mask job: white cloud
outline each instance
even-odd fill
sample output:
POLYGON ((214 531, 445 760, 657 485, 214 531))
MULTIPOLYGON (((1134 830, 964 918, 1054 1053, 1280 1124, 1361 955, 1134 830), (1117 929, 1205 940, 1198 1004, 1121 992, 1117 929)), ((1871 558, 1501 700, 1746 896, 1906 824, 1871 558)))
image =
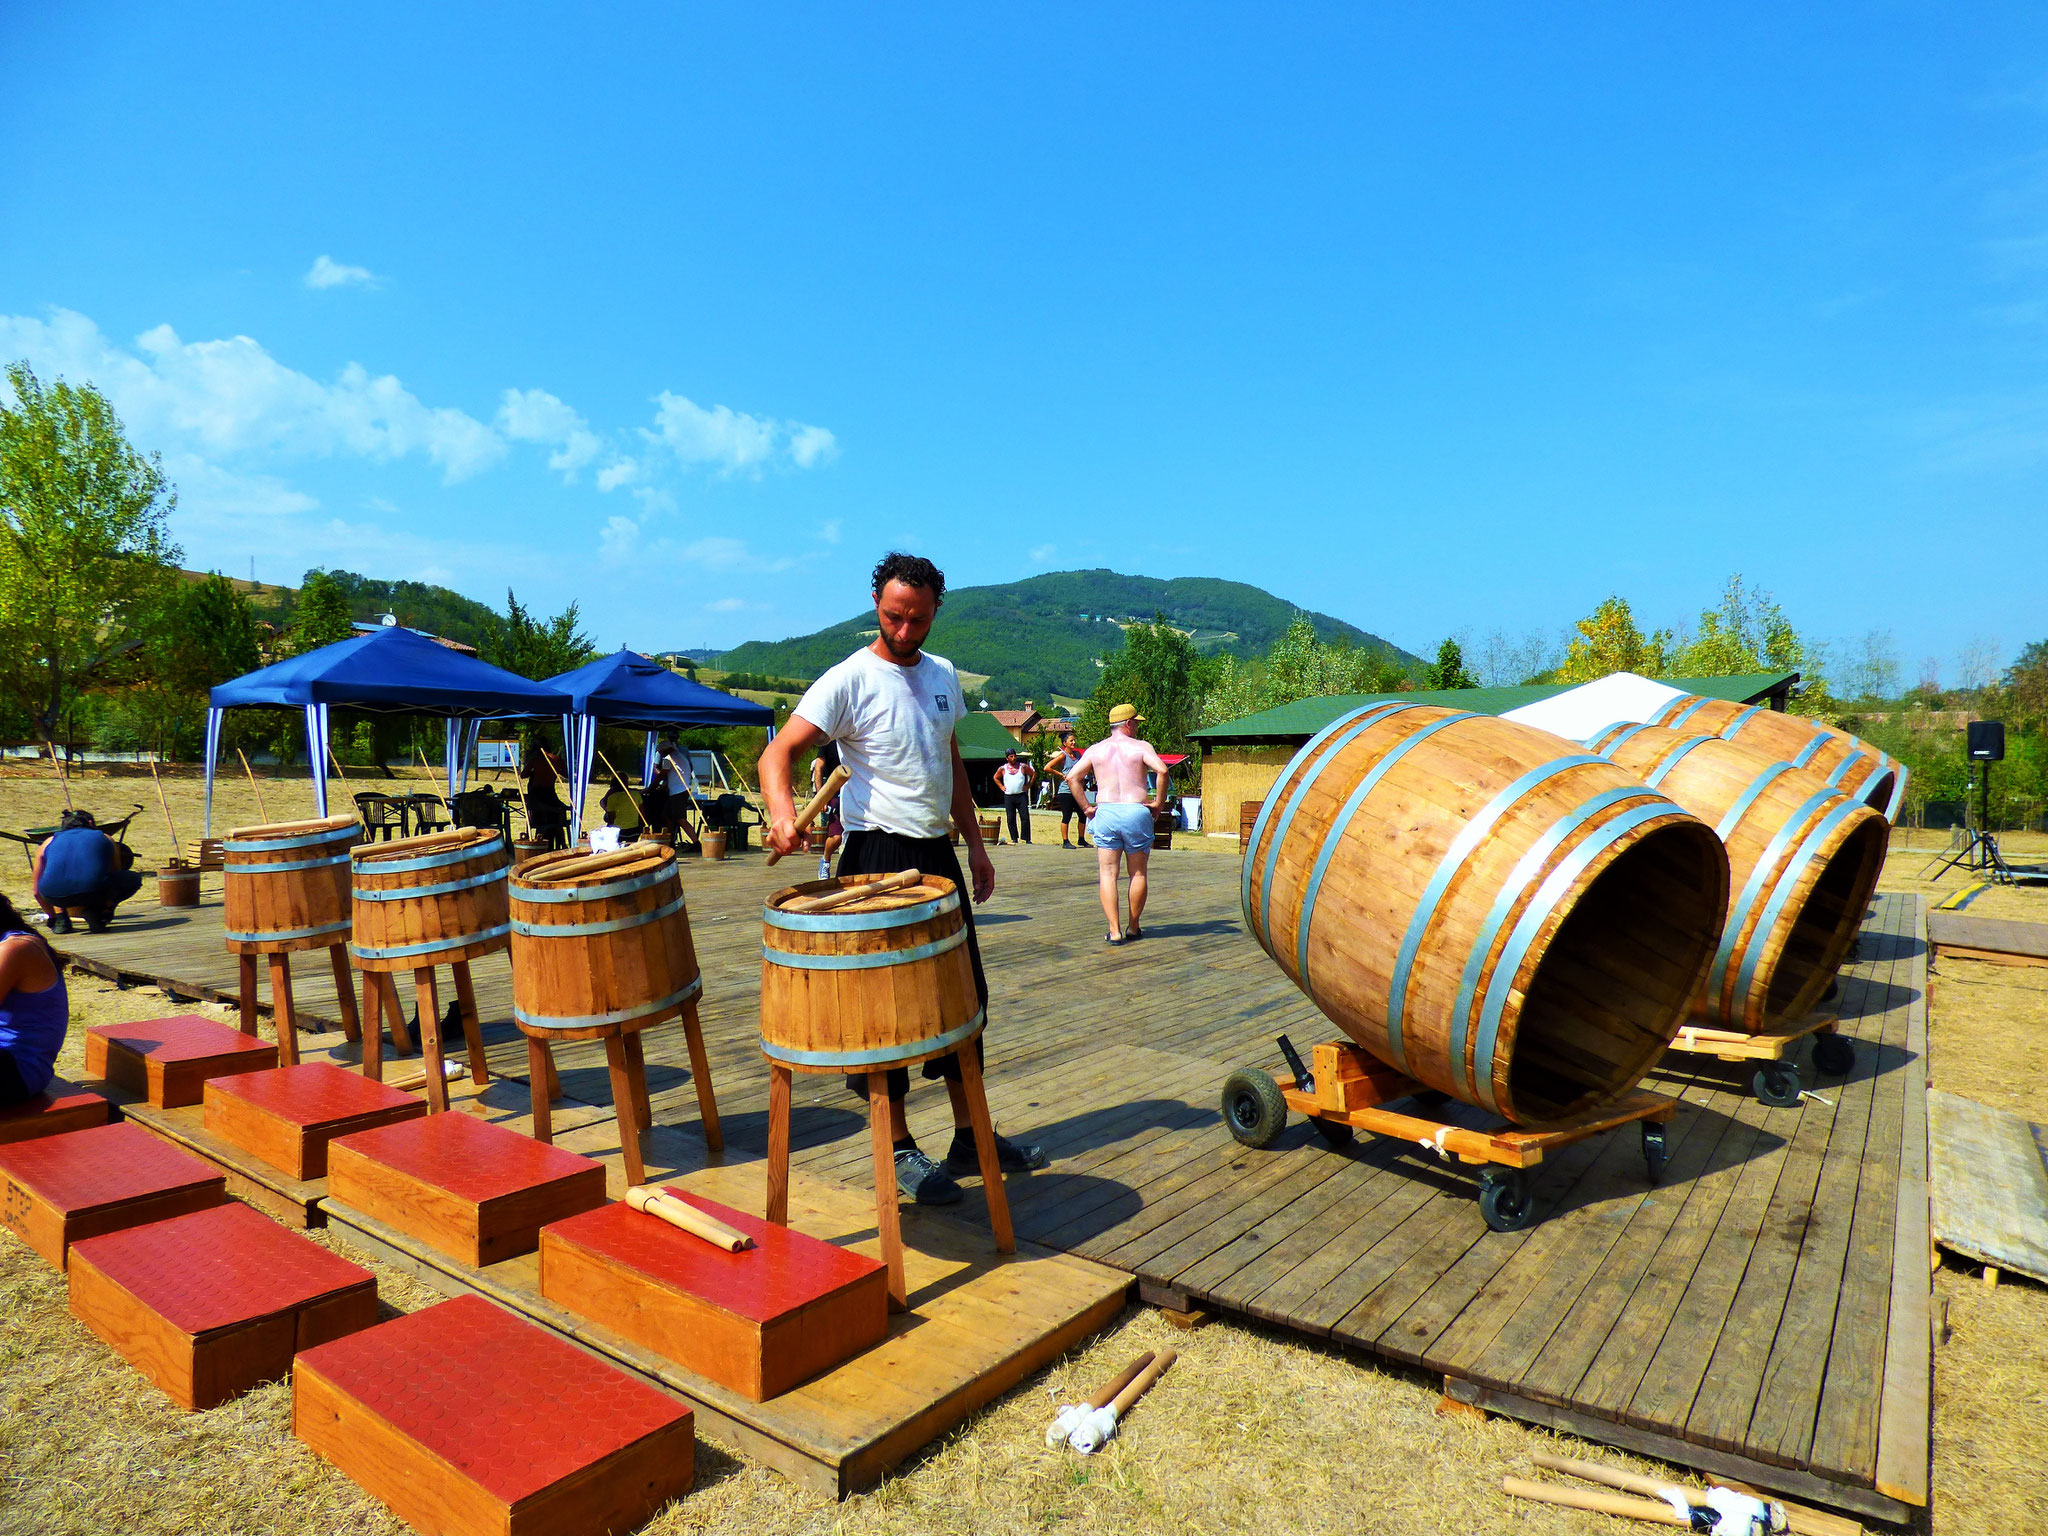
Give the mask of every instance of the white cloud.
POLYGON ((837 443, 835 435, 827 429, 811 425, 793 424, 789 450, 792 459, 800 468, 809 468, 829 461, 837 455, 837 443))
POLYGON ((830 545, 837 545, 841 542, 843 533, 843 520, 835 518, 826 521, 819 529, 818 536, 822 541, 830 545))
POLYGON ((1043 564, 1051 562, 1057 555, 1057 545, 1048 543, 1033 547, 1028 552, 1028 559, 1035 564, 1043 564))
POLYGON ((596 481, 599 490, 609 492, 621 486, 630 486, 637 482, 641 474, 641 464, 632 457, 621 455, 599 470, 596 481))
POLYGON ((681 464, 707 466, 724 475, 760 473, 780 459, 805 470, 828 461, 837 453, 836 437, 825 428, 755 416, 719 404, 705 409, 686 397, 665 390, 656 397, 655 426, 646 438, 665 447, 681 464))
POLYGON ((745 600, 737 597, 729 597, 717 600, 707 605, 706 611, 715 613, 736 612, 745 610, 748 606, 745 600))
POLYGON ((633 559, 639 550, 641 535, 641 527, 629 517, 611 516, 600 533, 600 556, 607 564, 623 564, 633 559))
POLYGON ((354 285, 375 286, 380 280, 367 268, 335 262, 329 255, 321 254, 303 278, 305 286, 317 290, 354 285))
POLYGON ((542 443, 557 448, 548 461, 549 467, 563 474, 565 481, 574 481, 577 471, 597 457, 604 444, 575 410, 544 389, 506 389, 496 419, 497 429, 512 440, 542 443))

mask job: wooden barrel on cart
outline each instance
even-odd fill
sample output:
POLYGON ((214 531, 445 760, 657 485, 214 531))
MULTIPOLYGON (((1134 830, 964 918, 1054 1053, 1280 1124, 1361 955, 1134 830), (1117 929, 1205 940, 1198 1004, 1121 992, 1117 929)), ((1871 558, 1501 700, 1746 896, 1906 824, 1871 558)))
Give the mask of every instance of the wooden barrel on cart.
POLYGON ((1241 875, 1246 926, 1283 970, 1362 1047, 1427 1085, 1521 1123, 1543 1123, 1612 1102, 1634 1086, 1674 1039, 1711 960, 1728 899, 1728 856, 1709 825, 1605 759, 1545 731, 1487 716, 1416 704, 1387 702, 1347 713, 1304 745, 1263 801, 1241 875))
POLYGON ((505 837, 496 829, 460 828, 412 838, 364 845, 353 852, 353 932, 349 953, 361 971, 399 973, 471 960, 507 946, 509 929, 507 882, 509 863, 505 837))
POLYGON ((967 933, 958 890, 952 881, 928 874, 914 885, 812 914, 787 911, 788 904, 883 880, 884 876, 857 875, 793 885, 776 892, 765 902, 761 1002, 763 1054, 798 1072, 851 1074, 908 1065, 956 1050, 980 1031, 983 1019, 966 943, 967 933))
POLYGON ((1883 867, 1888 843, 1888 825, 1878 812, 1827 783, 1821 776, 1738 740, 1647 725, 1617 725, 1595 737, 1588 745, 1714 826, 1730 855, 1730 912, 1704 990, 1693 1005, 1693 1016, 1751 1034, 1765 1033, 1782 1021, 1801 1018, 1816 1004, 1853 944, 1883 867))
POLYGON ((349 871, 351 850, 362 833, 353 815, 320 819, 232 829, 222 841, 224 892, 224 939, 229 952, 239 954, 275 954, 345 944, 352 925, 349 871))
POLYGON ((514 1020, 530 1036, 574 1039, 634 1032, 693 1008, 702 988, 675 853, 645 838, 612 856, 562 851, 524 862, 513 871, 510 888, 514 1020))
POLYGON ((1648 722, 1691 735, 1713 734, 1738 742, 1818 775, 1844 793, 1894 820, 1904 800, 1908 774, 1903 764, 1851 734, 1804 716, 1776 711, 1763 704, 1748 705, 1687 695, 1671 701, 1648 722))

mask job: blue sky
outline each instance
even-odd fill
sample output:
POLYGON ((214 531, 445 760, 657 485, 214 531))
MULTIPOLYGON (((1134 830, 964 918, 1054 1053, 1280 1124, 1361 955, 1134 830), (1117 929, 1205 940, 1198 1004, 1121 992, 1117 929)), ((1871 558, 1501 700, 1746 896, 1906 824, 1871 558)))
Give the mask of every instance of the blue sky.
POLYGON ((2048 546, 2048 14, 2037 7, 1443 6, 1364 14, 1357 7, 382 7, 0 7, 0 355, 102 385, 180 486, 177 531, 194 563, 286 582, 319 563, 557 608, 574 597, 604 645, 722 645, 807 631, 858 609, 872 559, 892 543, 930 552, 960 585, 1083 566, 1244 579, 1423 651, 1447 632, 1553 632, 1617 590, 1653 625, 1690 619, 1735 571, 1774 591, 1803 630, 1838 641, 1889 630, 1910 682, 1931 657, 1948 680, 2048 633, 2040 583, 2048 546))

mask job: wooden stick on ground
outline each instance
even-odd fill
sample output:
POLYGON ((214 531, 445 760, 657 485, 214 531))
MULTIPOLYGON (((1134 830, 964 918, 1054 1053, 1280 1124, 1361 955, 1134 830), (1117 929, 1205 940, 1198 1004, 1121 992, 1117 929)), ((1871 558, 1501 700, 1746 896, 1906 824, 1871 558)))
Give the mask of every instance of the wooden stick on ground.
POLYGON ((918 883, 924 878, 919 871, 912 869, 887 876, 879 880, 844 886, 835 891, 786 903, 780 910, 797 914, 814 914, 853 904, 861 900, 890 893, 918 883))
POLYGON ((46 737, 45 742, 58 777, 68 811, 75 808, 73 802, 65 769, 53 740, 46 737))
POLYGON ((180 857, 183 846, 169 808, 154 756, 150 760, 152 776, 171 838, 172 859, 175 863, 180 857))
POLYGON ((1133 1359, 1127 1366, 1087 1400, 1087 1406, 1092 1409, 1108 1406, 1149 1367, 1155 1357, 1154 1352, 1146 1350, 1133 1359))
POLYGON ((1503 1478, 1503 1492, 1513 1497, 1565 1507, 1637 1519, 1648 1522, 1690 1529, 1690 1521, 1661 1501, 1626 1497, 1620 1494, 1511 1477, 1503 1478))
MULTIPOLYGON (((799 834, 805 832, 811 824, 826 808, 850 777, 849 771, 842 765, 829 775, 817 793, 795 818, 794 831, 799 834)), ((771 866, 779 861, 783 855, 778 851, 770 849, 766 862, 771 866)))
POLYGON ((449 810, 452 816, 452 808, 446 796, 439 790, 433 787, 435 783, 434 770, 416 740, 413 744, 416 755, 421 763, 423 770, 427 775, 428 792, 441 801, 445 809, 449 810))
POLYGON ((237 747, 237 752, 250 782, 256 799, 260 816, 267 822, 268 815, 260 787, 249 761, 241 748, 237 747))
POLYGON ((624 1201, 633 1209, 652 1216, 729 1252, 737 1252, 754 1245, 751 1238, 693 1206, 674 1197, 660 1187, 642 1185, 628 1189, 624 1201))

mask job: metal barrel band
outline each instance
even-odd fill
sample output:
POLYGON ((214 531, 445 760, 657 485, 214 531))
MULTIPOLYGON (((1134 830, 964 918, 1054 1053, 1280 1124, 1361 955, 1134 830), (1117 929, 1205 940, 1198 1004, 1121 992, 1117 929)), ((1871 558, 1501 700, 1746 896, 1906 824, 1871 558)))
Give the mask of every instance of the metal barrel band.
POLYGON ((1584 740, 1584 744, 1589 750, 1609 757, 1613 749, 1640 731, 1650 728, 1647 723, 1636 723, 1623 720, 1612 722, 1584 740), (1608 739, 1611 732, 1621 733, 1608 739))
POLYGON ((968 1022, 942 1034, 915 1041, 861 1051, 805 1051, 763 1040, 762 1052, 771 1060, 792 1066, 840 1068, 850 1072, 891 1066, 904 1061, 939 1054, 962 1045, 980 1031, 984 1024, 985 1012, 978 1012, 968 1022))
POLYGON ((479 843, 413 858, 389 861, 365 856, 369 845, 351 855, 366 874, 392 874, 441 867, 501 853, 504 847, 501 836, 494 834, 488 839, 479 843))
MULTIPOLYGON (((1867 777, 1863 778, 1854 789, 1845 791, 1855 800, 1866 803, 1869 795, 1894 769, 1895 765, 1884 754, 1880 754, 1880 760, 1867 777)), ((1890 795, 1888 791, 1886 798, 1889 803, 1890 795)))
POLYGON ((647 911, 604 921, 569 924, 538 924, 516 919, 511 922, 511 932, 518 936, 549 938, 587 936, 627 930, 654 922, 684 909, 685 898, 680 893, 666 903, 647 911))
MULTIPOLYGON (((1623 812, 1572 851, 1545 880, 1510 934, 1485 995, 1474 1056, 1476 1061, 1492 1061, 1509 991, 1527 953, 1547 919, 1591 862, 1639 827, 1661 818, 1690 819, 1680 806, 1660 798, 1660 802, 1623 812)), ((1498 1112, 1499 1106, 1490 1073, 1481 1081, 1475 1072, 1474 1091, 1498 1112)))
POLYGON ((352 824, 346 827, 331 829, 320 833, 285 839, 269 840, 224 840, 221 845, 224 852, 270 852, 317 845, 337 841, 345 841, 353 844, 360 832, 360 828, 352 824))
POLYGON ((351 943, 349 949, 352 956, 358 959, 385 960, 427 955, 465 947, 505 936, 510 930, 510 924, 499 924, 473 933, 409 945, 378 947, 361 946, 351 943))
POLYGON ((1389 748, 1355 786, 1329 825, 1303 893, 1296 924, 1296 981, 1306 991, 1310 985, 1308 954, 1313 913, 1323 879, 1350 824, 1366 800, 1393 766, 1419 745, 1446 728, 1479 717, 1472 712, 1460 712, 1426 724, 1389 748))
POLYGON ((1466 1042, 1471 1038, 1478 981, 1494 942, 1526 892, 1534 886, 1554 852, 1574 833, 1610 807, 1634 800, 1662 800, 1661 796, 1638 784, 1602 791, 1548 828, 1511 870, 1479 928, 1461 975, 1459 990, 1451 1014, 1455 1038, 1452 1065, 1454 1074, 1462 1071, 1466 1083, 1476 1092, 1476 1068, 1467 1061, 1466 1042))
MULTIPOLYGON (((1694 713, 1714 701, 1705 697, 1697 697, 1675 714, 1664 720, 1657 722, 1668 728, 1675 729, 1694 713)), ((1681 701, 1674 700, 1672 705, 1666 705, 1667 711, 1681 701)))
POLYGON ((1414 705, 1371 705, 1341 716, 1308 740, 1289 762, 1256 817, 1241 876, 1241 907, 1248 930, 1266 948, 1266 920, 1270 907, 1270 886, 1279 842, 1300 799, 1328 759, 1368 726, 1414 705), (1253 854, 1265 846, 1266 831, 1278 816, 1279 822, 1271 847, 1263 861, 1264 869, 1259 914, 1255 921, 1251 905, 1253 854), (1283 790, 1299 766, 1305 775, 1287 795, 1291 802, 1282 814, 1283 790), (1345 735, 1311 765, 1308 759, 1342 730, 1345 735))
POLYGON ((347 931, 352 927, 352 919, 343 919, 337 922, 299 929, 252 932, 227 931, 223 935, 224 939, 231 942, 254 943, 300 939, 347 931))
POLYGON ((1767 706, 1759 704, 1753 704, 1748 706, 1726 724, 1718 733, 1722 739, 1733 740, 1748 722, 1767 706))
POLYGON ((538 1029, 570 1030, 609 1026, 647 1017, 690 1000, 701 992, 702 983, 700 975, 682 988, 662 998, 627 1009, 604 1014, 584 1016, 559 1016, 531 1014, 515 1006, 512 1011, 516 1022, 538 1029))
POLYGON ((1771 897, 1757 923, 1756 936, 1747 948, 1737 981, 1736 996, 1746 995, 1762 957, 1763 939, 1773 928, 1784 905, 1797 885, 1801 874, 1813 860, 1835 828, 1867 806, 1852 800, 1828 812, 1802 842, 1783 875, 1776 883, 1771 897))
POLYGON ((457 880, 419 887, 402 887, 386 889, 365 889, 359 886, 352 889, 355 900, 382 902, 431 897, 472 889, 507 879, 509 871, 504 865, 482 873, 457 880))
POLYGON ((843 914, 831 912, 812 914, 790 913, 764 906, 764 920, 768 926, 792 931, 831 932, 882 930, 921 923, 959 908, 959 896, 957 891, 929 901, 898 909, 865 914, 843 914))
POLYGON ((1665 777, 1690 753, 1700 747, 1719 738, 1710 735, 1687 739, 1669 752, 1656 765, 1652 771, 1644 780, 1647 787, 1658 788, 1665 777))
POLYGON ((337 855, 320 858, 254 865, 236 864, 223 864, 224 872, 248 876, 292 872, 346 864, 350 862, 350 854, 345 851, 337 855))
POLYGON ((1857 763, 1866 759, 1870 754, 1864 750, 1860 748, 1854 750, 1831 772, 1826 781, 1830 786, 1839 787, 1853 766, 1857 763))
POLYGON ((1553 760, 1527 772, 1503 789, 1466 824, 1446 851, 1410 919, 1391 974, 1386 1025, 1388 1043, 1395 1067, 1408 1071, 1402 1033, 1406 992, 1413 965, 1429 926, 1449 886, 1480 843, 1514 805, 1554 777, 1573 768, 1587 766, 1612 767, 1604 757, 1576 754, 1553 760))
POLYGON ((1833 738, 1826 734, 1818 734, 1792 760, 1795 767, 1804 768, 1833 738))
POLYGON ((591 885, 575 885, 563 887, 540 887, 516 882, 511 893, 516 900, 540 903, 557 903, 603 899, 644 889, 665 879, 678 877, 674 863, 664 863, 651 870, 617 880, 591 885))
POLYGON ((763 958, 769 963, 788 968, 812 970, 847 970, 874 969, 907 964, 951 951, 966 942, 967 930, 964 925, 961 929, 940 939, 906 949, 881 951, 859 954, 797 954, 763 945, 763 958))
POLYGON ((1779 761, 1764 768, 1738 798, 1733 802, 1716 827, 1716 834, 1725 841, 1767 787, 1784 774, 1793 770, 1791 764, 1779 761))
POLYGON ((1779 829, 1758 861, 1738 898, 1731 903, 1728 918, 1710 970, 1709 997, 1717 1003, 1735 969, 1736 947, 1753 906, 1778 862, 1810 817, 1838 795, 1837 791, 1826 788, 1808 799, 1779 829))

